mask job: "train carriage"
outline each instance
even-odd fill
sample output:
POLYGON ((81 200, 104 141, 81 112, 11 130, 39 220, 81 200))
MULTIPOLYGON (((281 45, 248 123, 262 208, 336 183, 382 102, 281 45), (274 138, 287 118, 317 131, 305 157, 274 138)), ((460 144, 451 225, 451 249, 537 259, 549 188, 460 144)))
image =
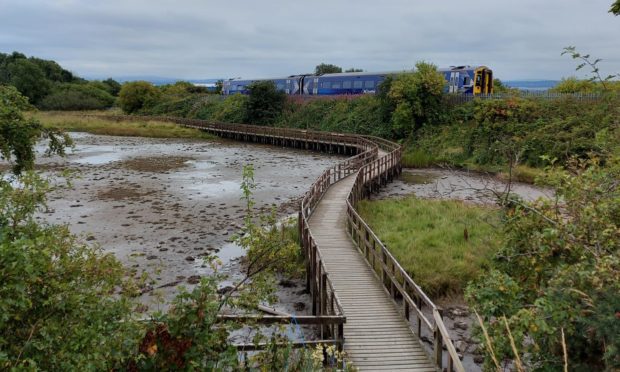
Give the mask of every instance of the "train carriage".
MULTIPOLYGON (((381 83, 389 76, 395 76, 409 71, 374 73, 367 72, 339 73, 316 75, 294 75, 282 78, 245 80, 241 79, 231 79, 223 82, 222 94, 229 95, 238 93, 245 94, 249 93, 248 87, 251 83, 261 81, 272 81, 278 90, 290 95, 342 95, 375 94, 380 88, 381 83)), ((492 70, 485 66, 451 66, 451 67, 438 69, 444 76, 446 80, 445 92, 457 94, 489 94, 493 92, 493 75, 492 70)))

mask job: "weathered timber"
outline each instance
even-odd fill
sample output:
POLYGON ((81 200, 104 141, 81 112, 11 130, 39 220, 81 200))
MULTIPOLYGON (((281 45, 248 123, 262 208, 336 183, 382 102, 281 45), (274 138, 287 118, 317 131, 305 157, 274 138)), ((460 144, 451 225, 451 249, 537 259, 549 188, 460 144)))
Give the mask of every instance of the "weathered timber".
MULTIPOLYGON (((169 117, 140 117, 149 120, 167 121, 213 133, 224 138, 349 155, 349 158, 322 173, 303 197, 299 217, 299 228, 302 249, 306 264, 306 286, 311 294, 313 316, 294 318, 298 324, 319 324, 323 340, 317 343, 336 344, 339 351, 345 349, 356 367, 362 370, 394 370, 435 371, 443 369, 443 347, 448 351, 446 370, 464 370, 443 322, 442 312, 408 275, 357 212, 355 208, 359 201, 400 175, 401 171, 401 146, 378 137, 213 122, 169 117), (422 325, 433 334, 432 356, 427 354, 419 339, 422 325), (433 317, 429 320, 422 310, 426 307, 432 311, 433 317)), ((292 317, 278 316, 251 317, 245 316, 221 316, 220 320, 253 320, 258 323, 287 323, 293 321, 292 317)), ((112 120, 133 120, 134 116, 103 116, 112 120)), ((261 346, 238 345, 239 349, 257 347, 261 346)))

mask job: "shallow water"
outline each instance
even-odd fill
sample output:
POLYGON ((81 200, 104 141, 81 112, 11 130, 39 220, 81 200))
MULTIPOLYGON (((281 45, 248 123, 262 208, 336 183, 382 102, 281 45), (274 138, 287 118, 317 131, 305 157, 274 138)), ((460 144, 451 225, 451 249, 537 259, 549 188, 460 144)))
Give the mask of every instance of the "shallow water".
POLYGON ((539 198, 553 198, 552 190, 525 183, 513 182, 508 190, 508 184, 504 181, 498 179, 492 175, 466 171, 436 168, 427 169, 405 169, 400 178, 382 188, 378 193, 373 195, 372 199, 379 199, 414 195, 421 198, 430 199, 455 199, 477 204, 497 204, 498 196, 507 191, 518 195, 526 201, 532 201, 539 198))
MULTIPOLYGON (((242 249, 232 242, 232 238, 242 227, 245 208, 240 187, 243 165, 254 164, 256 188, 253 195, 258 210, 268 211, 275 207, 280 216, 286 216, 296 212, 299 199, 319 174, 342 158, 319 153, 236 142, 103 136, 80 133, 74 133, 75 147, 66 157, 40 157, 36 164, 48 173, 71 168, 79 173, 72 189, 61 189, 50 195, 49 210, 40 217, 52 223, 67 223, 73 233, 80 234, 90 242, 100 244, 104 251, 113 253, 122 261, 136 270, 138 274, 146 270, 154 280, 151 291, 144 296, 171 298, 177 291, 176 286, 182 284, 190 287, 196 276, 208 275, 212 271, 202 258, 216 254, 222 263, 221 270, 235 276, 239 271, 238 257, 242 255, 242 249)), ((42 153, 45 146, 39 145, 37 150, 42 153)))

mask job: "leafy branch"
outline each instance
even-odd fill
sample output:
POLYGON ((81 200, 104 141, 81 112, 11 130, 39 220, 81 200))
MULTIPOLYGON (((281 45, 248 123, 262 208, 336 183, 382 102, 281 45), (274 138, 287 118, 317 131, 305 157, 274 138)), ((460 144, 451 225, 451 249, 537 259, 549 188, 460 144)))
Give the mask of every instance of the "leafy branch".
MULTIPOLYGON (((588 66, 592 69, 591 72, 592 76, 587 80, 593 82, 598 80, 602 85, 604 90, 607 91, 608 89, 606 82, 618 77, 618 74, 608 75, 607 77, 603 78, 598 67, 598 63, 602 61, 602 59, 598 58, 591 60, 591 56, 588 54, 583 55, 577 51, 575 46, 568 46, 563 49, 562 56, 568 54, 574 59, 582 61, 576 68, 575 70, 578 71, 587 66, 588 66)), ((618 5, 620 8, 620 3, 618 5)))

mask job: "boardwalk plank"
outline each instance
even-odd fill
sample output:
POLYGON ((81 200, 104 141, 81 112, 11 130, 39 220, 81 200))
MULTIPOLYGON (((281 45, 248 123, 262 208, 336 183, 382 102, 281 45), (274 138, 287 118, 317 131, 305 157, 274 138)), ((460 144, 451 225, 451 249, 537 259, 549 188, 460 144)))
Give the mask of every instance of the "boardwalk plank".
POLYGON ((353 175, 330 187, 317 206, 309 221, 309 226, 321 252, 321 256, 335 291, 340 299, 347 321, 344 326, 345 349, 354 366, 362 370, 394 370, 437 371, 417 337, 406 322, 390 297, 378 281, 376 276, 367 264, 347 234, 345 229, 346 211, 346 199, 354 181, 353 175))

